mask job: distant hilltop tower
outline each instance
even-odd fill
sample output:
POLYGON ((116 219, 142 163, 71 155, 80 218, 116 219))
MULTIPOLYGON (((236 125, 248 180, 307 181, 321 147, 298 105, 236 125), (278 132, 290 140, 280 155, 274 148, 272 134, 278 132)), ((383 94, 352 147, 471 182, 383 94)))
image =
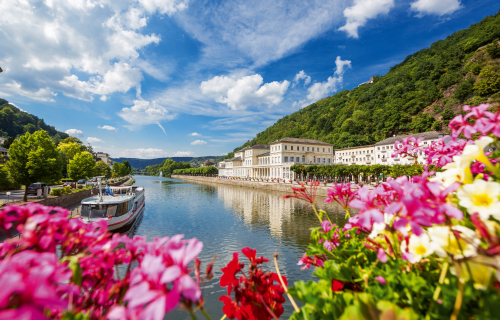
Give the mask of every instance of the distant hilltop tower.
POLYGON ((374 81, 374 76, 371 76, 369 81, 364 82, 358 85, 358 87, 363 86, 361 85, 365 85, 372 84, 374 81))

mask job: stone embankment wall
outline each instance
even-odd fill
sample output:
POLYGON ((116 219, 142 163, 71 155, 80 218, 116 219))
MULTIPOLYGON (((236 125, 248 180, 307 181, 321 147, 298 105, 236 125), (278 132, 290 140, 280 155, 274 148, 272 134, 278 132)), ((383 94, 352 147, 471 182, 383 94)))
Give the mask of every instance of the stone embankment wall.
MULTIPOLYGON (((240 180, 234 180, 224 179, 212 177, 194 176, 180 175, 172 175, 171 178, 189 181, 198 182, 205 182, 223 184, 232 185, 238 187, 242 187, 263 189, 271 191, 276 191, 289 193, 293 193, 292 186, 297 187, 298 185, 295 181, 293 184, 289 183, 265 182, 250 181, 240 180)), ((323 197, 327 197, 327 189, 331 187, 325 187, 322 185, 317 188, 317 196, 323 197)))

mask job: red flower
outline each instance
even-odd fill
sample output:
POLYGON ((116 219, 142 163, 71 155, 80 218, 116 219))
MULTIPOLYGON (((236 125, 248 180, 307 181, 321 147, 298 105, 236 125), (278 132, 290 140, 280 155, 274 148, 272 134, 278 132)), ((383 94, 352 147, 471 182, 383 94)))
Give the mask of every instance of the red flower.
POLYGON ((337 280, 333 280, 332 285, 332 291, 334 292, 338 292, 342 291, 342 290, 344 286, 343 282, 337 280))
POLYGON ((236 273, 240 272, 243 266, 244 265, 239 263, 238 258, 239 254, 237 252, 233 253, 233 260, 230 261, 226 267, 220 269, 223 273, 223 274, 220 279, 220 285, 223 287, 228 286, 228 293, 229 295, 231 291, 233 286, 238 285, 238 281, 235 277, 236 273))
POLYGON ((256 258, 256 249, 253 249, 253 250, 248 247, 246 247, 241 250, 244 255, 249 259, 252 264, 261 264, 265 262, 268 262, 269 260, 264 258, 261 256, 260 258, 256 258))
POLYGON ((282 197, 284 199, 294 197, 292 198, 296 198, 304 200, 311 203, 314 203, 316 195, 317 188, 320 184, 320 182, 318 181, 310 181, 309 188, 307 188, 306 184, 302 183, 300 183, 300 187, 296 188, 292 187, 292 189, 294 193, 293 195, 286 195, 282 197))

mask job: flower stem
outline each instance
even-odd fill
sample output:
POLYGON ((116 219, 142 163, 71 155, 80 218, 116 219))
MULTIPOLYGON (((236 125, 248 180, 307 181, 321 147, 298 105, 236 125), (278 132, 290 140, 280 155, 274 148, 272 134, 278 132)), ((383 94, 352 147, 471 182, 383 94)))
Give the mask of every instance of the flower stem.
MULTIPOLYGON (((456 320, 460 311, 462 302, 463 300, 464 287, 462 282, 458 278, 458 285, 459 289, 455 303, 453 312, 450 318, 450 320, 456 320)), ((458 266, 455 267, 457 267, 456 269, 458 270, 458 266)))
POLYGON ((347 210, 346 211, 346 215, 345 218, 346 219, 351 216, 350 215, 348 208, 347 207, 343 209, 347 210))
POLYGON ((224 320, 226 317, 225 313, 224 316, 219 320, 224 320))
POLYGON ((212 320, 211 318, 204 308, 203 307, 200 309, 203 314, 207 320, 212 320))
POLYGON ((316 215, 320 222, 321 225, 322 222, 321 217, 319 215, 315 207, 314 203, 311 203, 311 205, 316 215))
POLYGON ((191 309, 189 309, 189 313, 191 317, 192 320, 197 320, 196 316, 195 315, 191 309))
POLYGON ((293 298, 288 292, 288 290, 284 283, 278 265, 277 257, 278 259, 278 253, 274 254, 274 258, 275 266, 277 271, 278 277, 282 286, 291 302, 293 306, 295 311, 299 314, 300 310, 297 305, 293 298))

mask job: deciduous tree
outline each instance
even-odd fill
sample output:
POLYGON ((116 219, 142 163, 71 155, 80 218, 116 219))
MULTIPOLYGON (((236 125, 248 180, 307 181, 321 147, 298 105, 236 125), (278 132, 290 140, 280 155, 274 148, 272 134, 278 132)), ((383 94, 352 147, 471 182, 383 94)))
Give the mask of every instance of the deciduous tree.
POLYGON ((95 175, 96 168, 96 164, 94 159, 92 155, 88 152, 82 152, 77 154, 73 159, 69 161, 68 167, 68 174, 71 179, 75 181, 82 179, 90 178, 95 175))
POLYGON ((26 186, 24 200, 27 201, 27 191, 30 184, 41 181, 49 181, 61 179, 61 173, 62 163, 59 152, 46 131, 41 130, 32 134, 28 132, 12 143, 9 152, 10 159, 8 167, 12 177, 15 181, 26 186))

